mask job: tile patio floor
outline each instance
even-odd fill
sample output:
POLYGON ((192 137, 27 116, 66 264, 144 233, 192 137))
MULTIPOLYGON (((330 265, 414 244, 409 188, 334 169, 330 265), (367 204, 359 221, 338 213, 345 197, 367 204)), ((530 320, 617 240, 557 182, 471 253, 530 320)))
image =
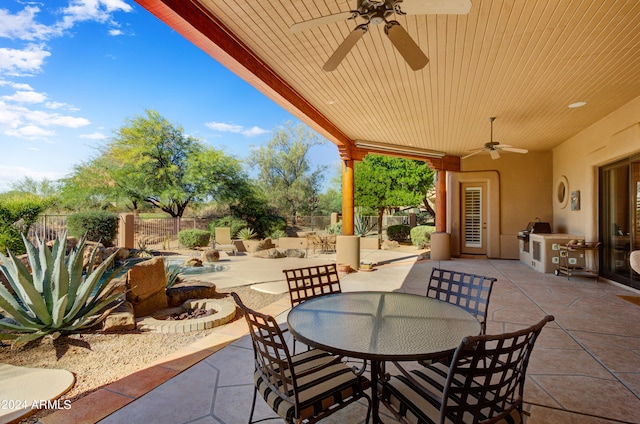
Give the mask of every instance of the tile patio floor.
MULTIPOLYGON (((396 290, 424 295, 427 276, 433 266, 498 277, 490 299, 488 333, 510 331, 537 321, 547 314, 553 314, 556 319, 544 328, 534 350, 528 371, 525 389, 525 407, 531 414, 527 424, 552 423, 640 423, 640 307, 623 299, 617 295, 640 295, 615 285, 590 279, 541 274, 513 260, 484 260, 416 261, 395 261, 379 266, 374 272, 349 274, 341 278, 343 291, 372 290, 396 290)), ((42 424, 67 423, 205 423, 234 424, 247 422, 253 390, 252 379, 252 351, 245 320, 239 320, 220 328, 204 339, 163 360, 75 402, 69 410, 57 412, 41 419, 42 424)), ((322 422, 337 424, 364 422, 365 405, 354 405, 322 422)), ((267 306, 263 311, 285 320, 289 302, 284 301, 267 306)), ((273 416, 260 398, 255 413, 255 419, 273 416)), ((385 414, 385 408, 381 408, 385 422, 396 422, 385 414)))

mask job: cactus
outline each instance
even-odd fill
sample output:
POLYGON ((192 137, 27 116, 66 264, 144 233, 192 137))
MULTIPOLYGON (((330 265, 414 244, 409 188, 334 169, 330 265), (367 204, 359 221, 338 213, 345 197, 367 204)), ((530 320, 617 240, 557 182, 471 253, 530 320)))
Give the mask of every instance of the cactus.
POLYGON ((0 269, 4 274, 16 295, 11 294, 4 285, 0 284, 0 307, 10 319, 0 320, 0 340, 13 340, 13 348, 47 335, 57 338, 60 334, 74 332, 91 327, 105 319, 108 314, 119 305, 118 299, 124 294, 116 291, 116 287, 107 283, 117 274, 118 269, 111 273, 102 281, 101 278, 113 260, 117 252, 113 254, 94 269, 96 249, 92 251, 86 271, 83 266, 84 236, 70 253, 66 256, 66 234, 62 234, 55 241, 51 249, 38 240, 35 246, 23 236, 31 271, 9 251, 7 256, 0 254, 0 269))

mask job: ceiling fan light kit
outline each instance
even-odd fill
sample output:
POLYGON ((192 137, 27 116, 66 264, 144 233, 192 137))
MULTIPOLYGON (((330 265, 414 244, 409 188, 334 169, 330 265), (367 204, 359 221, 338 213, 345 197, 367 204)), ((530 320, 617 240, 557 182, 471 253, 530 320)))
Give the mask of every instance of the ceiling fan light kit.
POLYGON ((356 10, 328 15, 297 23, 290 27, 290 32, 295 33, 319 26, 345 20, 355 19, 359 17, 367 21, 357 26, 341 44, 323 66, 324 71, 334 71, 350 51, 368 30, 369 24, 379 25, 385 23, 384 29, 385 33, 395 48, 414 71, 422 69, 430 61, 417 44, 398 21, 386 19, 392 15, 459 14, 468 14, 471 7, 471 0, 453 0, 447 1, 437 0, 358 0, 356 10))
POLYGON ((492 159, 499 159, 500 157, 499 151, 511 152, 524 154, 528 153, 528 150, 519 148, 515 148, 509 145, 499 143, 493 140, 493 123, 496 117, 491 117, 489 118, 491 129, 491 137, 489 142, 485 143, 483 147, 474 151, 468 155, 461 157, 464 159, 475 155, 484 151, 488 151, 492 159))

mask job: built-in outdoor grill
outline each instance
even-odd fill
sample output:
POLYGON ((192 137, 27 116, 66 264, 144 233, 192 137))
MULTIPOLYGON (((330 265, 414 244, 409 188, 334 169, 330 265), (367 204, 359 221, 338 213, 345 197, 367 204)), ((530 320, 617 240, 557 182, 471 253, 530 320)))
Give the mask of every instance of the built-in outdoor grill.
POLYGON ((534 233, 551 233, 551 228, 550 223, 546 222, 541 222, 537 221, 535 222, 529 222, 526 229, 519 232, 517 238, 524 241, 528 243, 529 239, 529 234, 534 233))

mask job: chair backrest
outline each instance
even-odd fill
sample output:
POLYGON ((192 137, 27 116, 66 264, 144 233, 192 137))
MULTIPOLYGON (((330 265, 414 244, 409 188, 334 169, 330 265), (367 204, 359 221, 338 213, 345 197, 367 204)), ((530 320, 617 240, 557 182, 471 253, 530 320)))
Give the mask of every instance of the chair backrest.
POLYGON ((440 412, 440 420, 442 424, 446 419, 455 422, 473 423, 482 422, 487 424, 497 422, 514 413, 522 413, 522 399, 527 367, 532 350, 539 334, 546 323, 555 319, 549 315, 536 324, 522 330, 498 335, 490 335, 472 336, 464 338, 454 354, 443 392, 443 400, 440 412))
POLYGON ((231 238, 231 229, 228 227, 215 227, 215 232, 214 230, 215 238, 215 242, 218 244, 232 244, 233 242, 231 238))
POLYGON ((287 280, 292 308, 300 303, 313 298, 334 293, 340 293, 341 289, 340 282, 335 263, 328 265, 324 265, 293 269, 283 270, 287 280))
POLYGON ((444 301, 461 307, 475 315, 480 322, 481 326, 481 333, 485 334, 487 313, 491 291, 496 278, 482 276, 437 268, 433 268, 428 285, 426 296, 432 298, 444 301))
POLYGON ((236 293, 232 292, 231 294, 239 308, 241 309, 249 327, 249 331, 254 349, 255 369, 263 378, 265 382, 275 394, 284 400, 294 405, 298 405, 298 390, 295 378, 294 370, 290 354, 282 332, 274 317, 260 313, 247 307, 236 293))

